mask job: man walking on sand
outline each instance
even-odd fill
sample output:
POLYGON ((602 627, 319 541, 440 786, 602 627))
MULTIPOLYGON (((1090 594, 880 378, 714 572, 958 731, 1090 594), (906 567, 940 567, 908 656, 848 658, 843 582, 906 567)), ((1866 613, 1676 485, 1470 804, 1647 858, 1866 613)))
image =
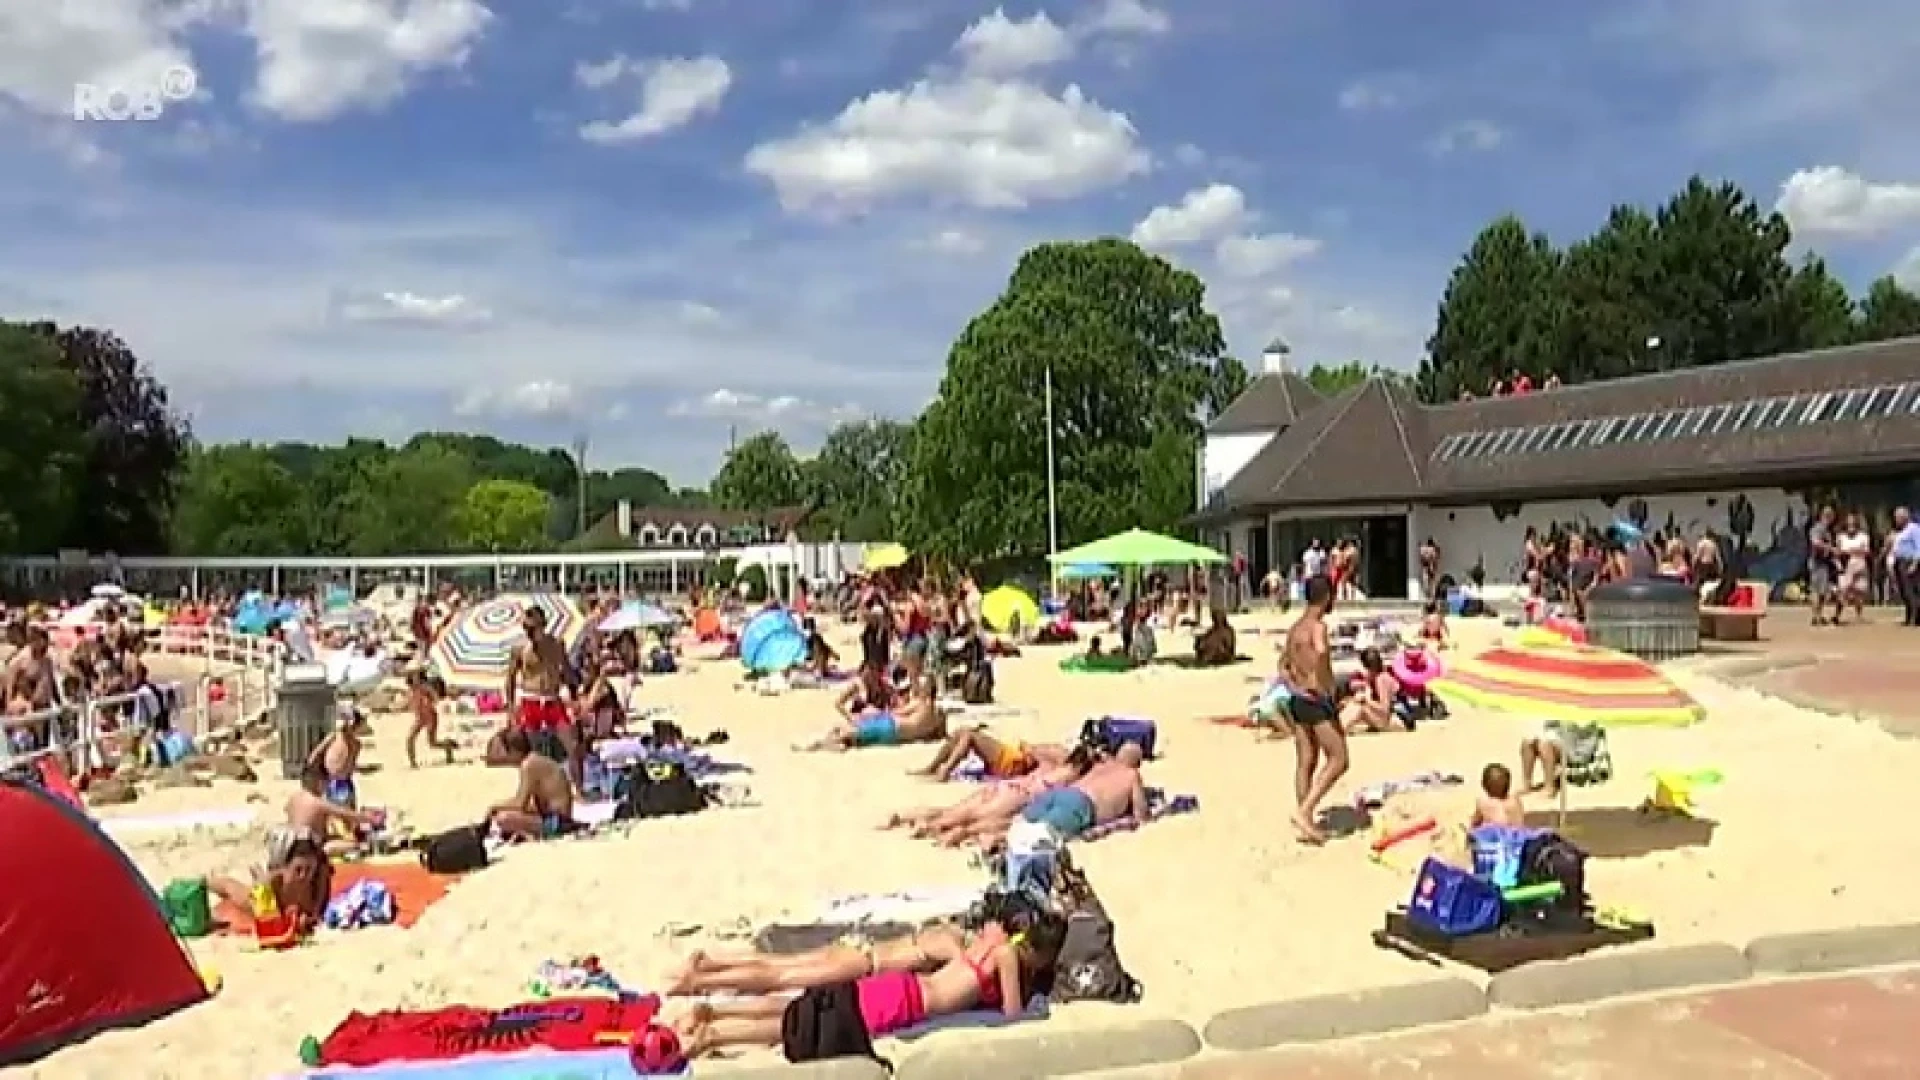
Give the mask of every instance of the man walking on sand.
POLYGON ((1315 824, 1319 806, 1349 766, 1347 741, 1335 706, 1329 635, 1325 619, 1335 601, 1332 581, 1323 574, 1310 577, 1304 586, 1305 612, 1289 630, 1282 651, 1282 676, 1291 691, 1290 708, 1296 754, 1295 785, 1297 804, 1291 820, 1302 842, 1321 844, 1327 839, 1315 824))
POLYGON ((562 698, 566 681, 567 659, 565 646, 548 632, 546 614, 539 606, 528 606, 521 617, 525 641, 516 646, 511 656, 505 682, 505 695, 513 714, 513 727, 526 735, 536 752, 542 749, 544 740, 555 740, 567 774, 577 788, 581 780, 581 746, 570 709, 562 698))

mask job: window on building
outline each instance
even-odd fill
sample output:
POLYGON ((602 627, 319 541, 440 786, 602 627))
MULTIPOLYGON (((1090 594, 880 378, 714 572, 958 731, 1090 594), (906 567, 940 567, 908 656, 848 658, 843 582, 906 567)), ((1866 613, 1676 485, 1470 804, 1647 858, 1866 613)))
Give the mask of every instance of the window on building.
POLYGON ((710 523, 700 525, 695 534, 695 543, 702 548, 716 546, 718 537, 717 529, 710 523))
POLYGON ((677 547, 684 547, 688 541, 688 531, 684 524, 676 523, 669 527, 666 534, 669 545, 677 547))
POLYGON ((1684 417, 1684 411, 1666 411, 1652 415, 1639 435, 1640 441, 1660 441, 1671 437, 1671 432, 1684 417))
POLYGON ((1537 451, 1540 442, 1549 429, 1545 427, 1536 426, 1520 430, 1510 452, 1517 454, 1533 453, 1537 451))
POLYGON ((1430 456, 1433 460, 1440 461, 1450 460, 1461 443, 1461 437, 1457 435, 1447 436, 1447 437, 1437 444, 1430 456))
POLYGON ((653 523, 644 523, 637 531, 638 542, 642 545, 657 545, 660 540, 660 531, 653 523))

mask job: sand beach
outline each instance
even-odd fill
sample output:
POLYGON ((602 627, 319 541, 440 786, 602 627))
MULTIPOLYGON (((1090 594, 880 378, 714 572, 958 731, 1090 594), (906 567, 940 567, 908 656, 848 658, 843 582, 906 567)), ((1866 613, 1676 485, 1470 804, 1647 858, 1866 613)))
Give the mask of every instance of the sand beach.
MULTIPOLYGON (((840 895, 980 885, 967 856, 875 828, 891 811, 958 800, 966 788, 906 776, 931 755, 926 746, 806 755, 790 749, 832 721, 828 692, 802 689, 771 697, 738 688, 739 664, 714 658, 678 674, 647 679, 640 700, 672 709, 689 734, 724 728, 732 739, 719 753, 751 767, 752 805, 636 824, 604 836, 524 846, 455 884, 411 926, 325 933, 289 953, 261 953, 248 938, 218 935, 192 942, 193 956, 225 982, 214 1000, 136 1030, 106 1033, 38 1062, 31 1074, 49 1080, 120 1077, 256 1080, 297 1072, 300 1039, 323 1035, 351 1010, 521 1001, 540 962, 590 952, 627 985, 644 990, 690 949, 739 947, 737 928, 808 915, 840 895)), ((1075 855, 1115 918, 1121 957, 1147 990, 1142 1005, 1061 1007, 1045 1024, 1097 1024, 1118 1009, 1168 1015, 1196 1024, 1237 1005, 1432 978, 1432 969, 1370 943, 1385 910, 1408 899, 1411 873, 1369 859, 1365 834, 1304 848, 1286 824, 1293 765, 1291 746, 1208 718, 1239 713, 1273 665, 1274 617, 1238 619, 1246 664, 1204 671, 1167 663, 1127 674, 1072 674, 1057 665, 1074 647, 1035 648, 998 664, 1000 701, 1021 711, 989 723, 1023 738, 1067 740, 1089 714, 1136 714, 1157 720, 1163 755, 1146 769, 1152 785, 1198 797, 1201 809, 1082 846, 1075 855)), ((1627 905, 1655 921, 1662 942, 1742 941, 1765 933, 1913 919, 1920 836, 1905 819, 1920 749, 1869 724, 1800 709, 1685 666, 1673 676, 1707 708, 1707 722, 1685 729, 1621 729, 1610 734, 1615 778, 1572 794, 1568 833, 1591 854, 1587 884, 1597 903, 1627 905), (1701 796, 1697 820, 1653 821, 1634 812, 1650 791, 1649 770, 1712 767, 1725 783, 1701 796)), ((258 783, 144 792, 136 804, 96 810, 156 888, 183 875, 238 872, 260 859, 263 833, 292 787, 267 764, 258 783), (125 823, 158 815, 253 810, 253 820, 161 831, 125 823)), ((389 808, 423 831, 469 822, 510 791, 512 777, 473 760, 495 717, 448 717, 467 744, 456 764, 407 769, 401 747, 405 717, 376 715, 361 800, 389 808)), ((1352 770, 1333 803, 1365 784, 1439 768, 1474 778, 1487 761, 1513 762, 1525 718, 1459 707, 1448 720, 1417 731, 1355 738, 1352 770)), ((1472 784, 1417 796, 1397 811, 1463 819, 1472 807, 1472 784)), ((1456 626, 1463 650, 1509 634, 1492 624, 1456 626)))

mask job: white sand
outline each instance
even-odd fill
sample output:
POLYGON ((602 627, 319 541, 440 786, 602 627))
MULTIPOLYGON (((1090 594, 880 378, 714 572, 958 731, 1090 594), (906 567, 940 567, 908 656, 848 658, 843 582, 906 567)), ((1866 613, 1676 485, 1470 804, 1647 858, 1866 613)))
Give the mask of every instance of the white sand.
MULTIPOLYGON (((460 884, 415 927, 330 934, 290 954, 260 954, 233 937, 193 943, 194 955, 226 980, 218 999, 137 1031, 105 1034, 41 1062, 32 1075, 53 1079, 130 1076, 257 1080, 296 1069, 300 1037, 325 1034, 348 1010, 514 1002, 541 960, 592 952, 627 983, 641 988, 689 947, 714 944, 711 936, 662 937, 667 923, 763 922, 784 910, 811 911, 836 894, 977 882, 964 856, 873 829, 888 811, 960 798, 967 789, 905 777, 929 755, 925 748, 801 756, 785 748, 830 722, 827 693, 808 690, 771 698, 734 690, 737 665, 714 661, 693 672, 648 680, 643 700, 676 708, 690 733, 724 726, 734 738, 723 753, 751 763, 760 806, 644 824, 621 836, 525 848, 460 884)), ((1200 1023, 1224 1007, 1433 977, 1432 969, 1371 947, 1383 910, 1406 899, 1410 876, 1369 862, 1361 836, 1316 850, 1298 846, 1285 822, 1292 783, 1292 748, 1199 718, 1242 710, 1258 676, 1271 672, 1273 637, 1242 637, 1256 663, 1208 673, 1164 667, 1129 675, 1065 675, 1056 666, 1066 649, 1038 649, 1000 665, 1000 699, 1034 711, 995 725, 1029 738, 1067 738, 1085 715, 1112 712, 1157 717, 1166 758, 1149 766, 1150 783, 1201 797, 1203 810, 1083 847, 1077 854, 1118 923, 1121 956, 1148 990, 1143 1008, 1200 1023)), ((1662 941, 1743 940, 1765 932, 1915 919, 1920 838, 1907 820, 1920 749, 1863 724, 1829 718, 1694 676, 1681 676, 1711 712, 1709 722, 1687 730, 1628 730, 1610 736, 1617 777, 1606 787, 1575 792, 1573 838, 1594 851, 1588 881, 1598 903, 1628 904, 1656 919, 1662 941), (1726 785, 1702 794, 1700 810, 1717 828, 1648 824, 1630 812, 1648 793, 1647 769, 1705 767, 1724 770, 1726 785)), ((1354 768, 1335 801, 1361 784, 1439 767, 1474 777, 1487 760, 1512 761, 1523 718, 1465 711, 1416 733, 1355 739, 1354 768)), ((399 748, 404 719, 381 717, 370 760, 385 767, 362 780, 363 801, 398 809, 427 830, 462 823, 508 792, 511 776, 469 764, 407 771, 399 748)), ((240 869, 259 856, 260 827, 127 837, 134 859, 157 885, 179 875, 240 869)), ((257 785, 157 792, 103 817, 256 805, 270 820, 289 788, 275 776, 257 785)), ((1471 806, 1470 787, 1421 802, 1463 815, 1471 806)), ((1086 1023, 1104 1010, 1066 1008, 1051 1023, 1086 1023)))

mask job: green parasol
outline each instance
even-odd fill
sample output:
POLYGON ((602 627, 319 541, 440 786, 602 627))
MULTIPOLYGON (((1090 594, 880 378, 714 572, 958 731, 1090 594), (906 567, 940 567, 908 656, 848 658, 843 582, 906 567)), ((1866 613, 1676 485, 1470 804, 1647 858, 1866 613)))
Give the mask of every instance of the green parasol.
POLYGON ((1225 556, 1210 548, 1139 529, 1133 529, 1091 543, 1052 555, 1048 560, 1055 565, 1099 564, 1133 567, 1160 565, 1209 564, 1226 562, 1225 556))

